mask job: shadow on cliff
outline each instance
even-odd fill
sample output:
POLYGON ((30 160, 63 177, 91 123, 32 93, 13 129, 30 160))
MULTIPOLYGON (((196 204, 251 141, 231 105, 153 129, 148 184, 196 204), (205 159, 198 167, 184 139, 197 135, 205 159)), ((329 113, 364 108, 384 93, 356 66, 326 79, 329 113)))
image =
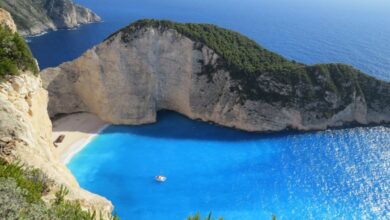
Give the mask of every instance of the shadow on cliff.
POLYGON ((245 141, 265 139, 286 137, 293 134, 300 134, 296 132, 261 133, 247 132, 231 128, 224 127, 209 123, 200 121, 192 120, 178 113, 170 111, 159 111, 157 117, 157 122, 153 124, 140 125, 136 126, 114 125, 105 129, 102 135, 116 133, 127 133, 154 138, 174 139, 197 140, 206 140, 208 141, 212 140, 219 141, 245 141))

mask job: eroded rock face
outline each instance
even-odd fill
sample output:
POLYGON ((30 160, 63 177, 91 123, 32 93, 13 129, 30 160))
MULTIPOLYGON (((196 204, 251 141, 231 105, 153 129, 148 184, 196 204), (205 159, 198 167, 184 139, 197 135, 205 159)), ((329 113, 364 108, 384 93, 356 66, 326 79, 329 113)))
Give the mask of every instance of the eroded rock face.
MULTIPOLYGON (((286 84, 270 75, 264 74, 255 79, 258 87, 264 91, 271 91, 275 94, 285 97, 292 96, 288 100, 275 98, 271 102, 269 97, 255 97, 255 99, 242 99, 242 81, 234 79, 228 70, 217 68, 217 61, 222 58, 208 47, 183 36, 175 30, 146 27, 129 33, 119 32, 97 46, 89 50, 79 58, 55 68, 46 69, 42 73, 45 88, 49 91, 49 114, 53 116, 60 113, 69 113, 83 111, 94 113, 107 122, 118 124, 137 124, 150 123, 156 121, 156 112, 163 109, 172 110, 183 114, 191 118, 214 122, 218 124, 250 131, 278 131, 290 128, 302 130, 325 129, 329 127, 340 126, 351 123, 364 124, 390 122, 390 84, 368 77, 358 78, 359 83, 350 83, 342 81, 345 98, 323 88, 320 83, 312 89, 322 96, 321 100, 312 100, 305 103, 303 91, 310 85, 300 85, 286 84), (374 95, 370 101, 366 99, 370 90, 374 95), (204 70, 209 66, 214 72, 206 74, 204 70), (321 109, 324 105, 327 110, 326 114, 321 109)), ((321 81, 322 74, 314 75, 317 81, 321 81)))
POLYGON ((29 166, 35 167, 40 169, 52 179, 54 180, 57 186, 64 185, 70 189, 69 199, 74 200, 80 200, 83 207, 94 210, 103 211, 103 213, 110 213, 112 209, 111 203, 107 200, 101 197, 86 191, 80 188, 77 182, 65 165, 61 163, 53 148, 51 137, 52 127, 47 111, 48 96, 46 90, 42 88, 41 79, 29 73, 11 77, 0 83, 0 157, 9 161, 18 160, 29 166))
POLYGON ((26 36, 27 35, 36 35, 48 31, 62 29, 74 28, 82 24, 98 22, 102 19, 89 9, 76 4, 71 0, 37 0, 33 1, 29 0, 0 0, 0 6, 10 12, 16 22, 19 34, 26 36))
POLYGON ((16 32, 16 26, 9 12, 1 8, 0 9, 0 25, 4 25, 9 28, 12 32, 16 32))

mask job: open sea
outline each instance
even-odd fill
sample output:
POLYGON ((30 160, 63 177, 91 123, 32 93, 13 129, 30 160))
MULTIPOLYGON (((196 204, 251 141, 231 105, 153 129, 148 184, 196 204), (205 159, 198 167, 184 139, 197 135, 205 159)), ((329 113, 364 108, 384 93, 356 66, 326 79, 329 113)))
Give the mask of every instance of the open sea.
MULTIPOLYGON (((224 216, 226 220, 271 219, 273 213, 280 219, 390 219, 390 128, 385 126, 347 129, 308 133, 253 134, 193 121, 173 112, 161 112, 157 124, 138 126, 110 126, 70 161, 68 165, 82 186, 91 191, 103 195, 112 201, 121 219, 148 220, 157 219, 166 220, 183 219, 199 210, 204 216, 213 211, 213 217, 224 216), (167 181, 161 185, 154 181, 154 175, 167 175, 167 181)), ((390 81, 390 0, 380 0, 197 0, 76 0, 81 4, 89 7, 102 17, 105 22, 87 25, 75 30, 62 30, 35 37, 26 38, 42 69, 55 66, 78 57, 86 50, 104 39, 110 34, 138 19, 145 18, 171 19, 177 21, 210 23, 234 30, 250 37, 264 47, 291 59, 308 64, 334 62, 350 64, 377 78, 390 81)))

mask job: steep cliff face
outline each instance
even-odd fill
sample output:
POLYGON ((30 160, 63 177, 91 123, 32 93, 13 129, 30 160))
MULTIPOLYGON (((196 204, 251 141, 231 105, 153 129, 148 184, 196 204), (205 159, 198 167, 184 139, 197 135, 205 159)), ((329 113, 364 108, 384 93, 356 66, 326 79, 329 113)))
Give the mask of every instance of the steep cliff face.
POLYGON ((0 6, 10 12, 17 25, 19 33, 23 35, 36 35, 46 31, 69 28, 73 28, 79 26, 80 24, 84 24, 101 21, 100 17, 95 14, 91 10, 76 4, 74 4, 72 0, 4 0, 0 1, 0 6))
POLYGON ((53 148, 51 137, 52 137, 51 122, 46 110, 48 101, 47 91, 43 89, 40 78, 36 77, 29 73, 25 73, 18 76, 13 76, 0 83, 0 157, 10 161, 18 160, 27 165, 33 167, 38 168, 55 181, 56 186, 65 185, 70 191, 69 199, 74 200, 80 200, 83 207, 101 211, 105 213, 110 213, 112 209, 111 203, 105 199, 81 189, 73 176, 63 163, 61 163, 53 148))
MULTIPOLYGON (((137 124, 150 123, 156 121, 156 112, 162 109, 177 111, 191 118, 214 122, 221 125, 252 131, 278 131, 290 128, 302 130, 324 129, 353 123, 360 124, 390 122, 390 83, 380 81, 368 76, 349 66, 338 64, 308 66, 288 61, 283 58, 260 47, 253 42, 235 33, 208 25, 193 25, 156 21, 140 21, 114 34, 102 43, 88 51, 78 59, 41 72, 45 87, 49 92, 49 112, 51 116, 61 113, 68 113, 84 111, 94 113, 104 120, 116 124, 137 124), (254 73, 249 73, 229 57, 229 49, 222 49, 217 53, 220 48, 212 42, 222 42, 222 45, 247 45, 248 51, 258 50, 259 57, 248 58, 249 65, 252 60, 260 60, 254 66, 254 73), (203 38, 208 33, 213 33, 214 41, 203 38), (188 32, 190 28, 198 30, 194 33, 188 32), (227 37, 219 39, 218 33, 227 37)), ((242 56, 243 64, 246 58, 242 56)))
MULTIPOLYGON (((0 158, 9 161, 19 161, 28 166, 40 169, 51 179, 55 182, 52 193, 48 195, 50 198, 60 185, 65 185, 70 191, 69 199, 74 200, 79 200, 84 208, 94 209, 106 213, 111 213, 112 207, 111 203, 105 199, 81 189, 73 176, 63 163, 62 164, 55 152, 52 142, 52 127, 47 110, 48 96, 47 92, 42 86, 42 82, 39 76, 35 76, 30 70, 24 71, 18 70, 17 73, 0 75, 0 158)), ((0 52, 0 63, 3 64, 6 56, 0 52)), ((5 32, 1 32, 0 40, 0 44, 7 42, 3 39, 5 32)), ((5 23, 14 26, 12 19, 9 18, 5 23)), ((8 69, 2 68, 2 72, 8 69)), ((0 23, 4 21, 0 20, 0 23)))

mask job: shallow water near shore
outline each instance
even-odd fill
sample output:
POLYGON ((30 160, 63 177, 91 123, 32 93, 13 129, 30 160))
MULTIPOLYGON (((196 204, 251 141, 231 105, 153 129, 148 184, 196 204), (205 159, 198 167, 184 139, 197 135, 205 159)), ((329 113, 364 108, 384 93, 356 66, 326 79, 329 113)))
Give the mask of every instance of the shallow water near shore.
POLYGON ((150 220, 155 219, 185 219, 188 215, 197 211, 206 214, 212 210, 215 216, 223 216, 227 219, 270 219, 273 213, 280 219, 383 219, 389 217, 389 194, 390 128, 383 127, 365 128, 358 128, 300 134, 287 133, 266 135, 244 132, 190 120, 178 114, 170 112, 161 112, 158 117, 158 122, 150 125, 134 126, 110 126, 71 160, 68 166, 84 188, 104 196, 111 200, 122 219, 150 220), (168 177, 166 183, 157 183, 153 177, 157 175, 164 175, 168 177))

